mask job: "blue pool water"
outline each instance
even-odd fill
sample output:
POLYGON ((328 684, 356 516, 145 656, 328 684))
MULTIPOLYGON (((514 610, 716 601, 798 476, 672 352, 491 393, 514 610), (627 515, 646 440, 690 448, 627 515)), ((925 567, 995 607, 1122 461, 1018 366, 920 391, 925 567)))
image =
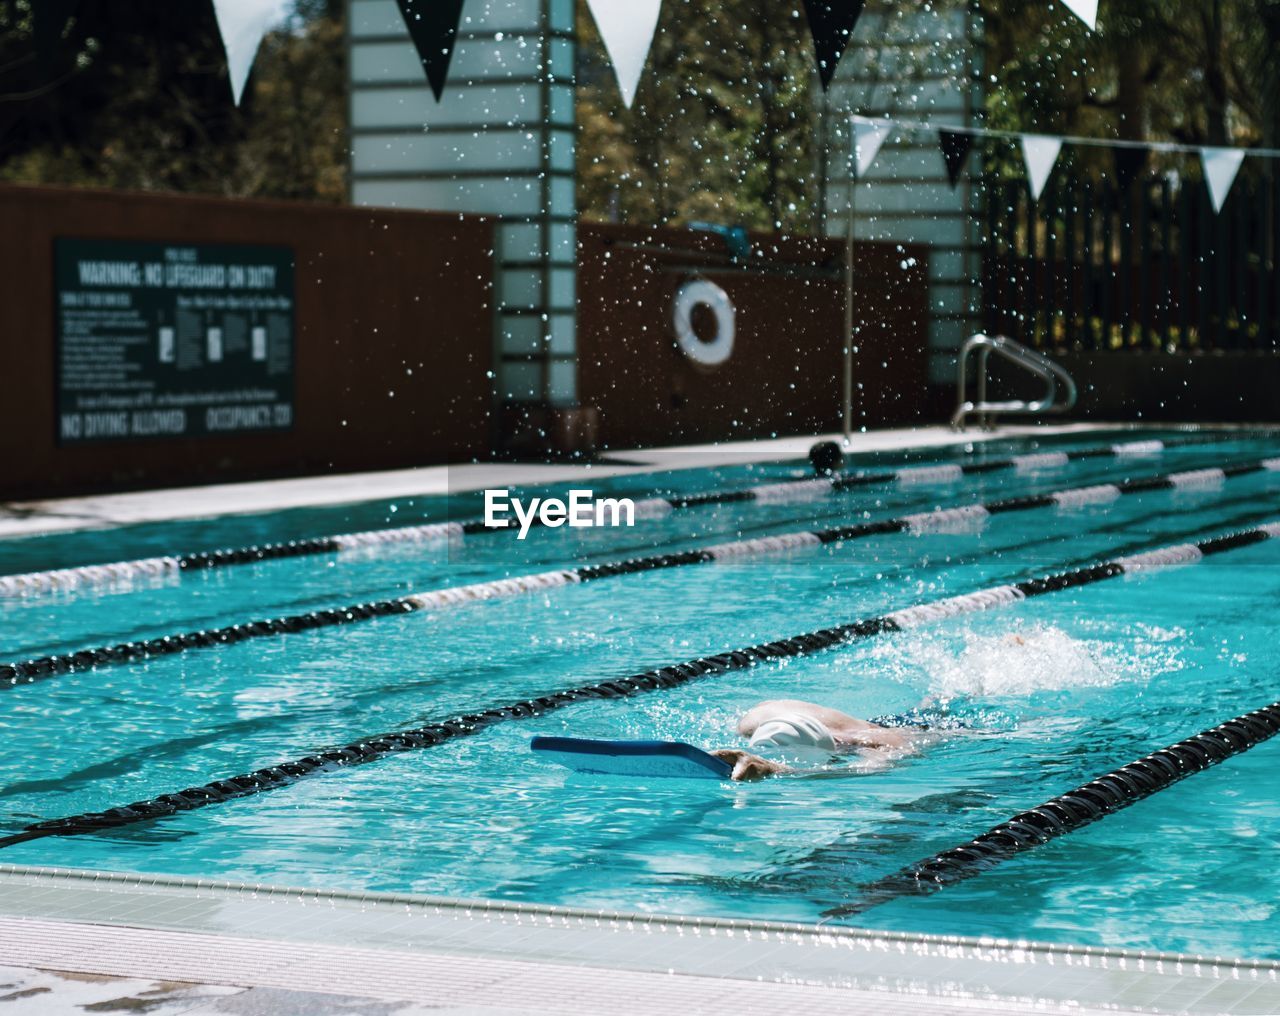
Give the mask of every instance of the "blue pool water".
MULTIPOLYGON (((0 851, 0 861, 667 912, 811 921, 874 878, 958 842, 1120 764, 1280 696, 1274 620, 1280 605, 1280 540, 1185 566, 1111 581, 628 700, 588 702, 453 742, 305 780, 288 788, 97 836, 46 839, 0 851), (527 751, 531 734, 680 739, 708 747, 735 745, 734 718, 758 699, 807 697, 865 717, 939 703, 971 725, 889 768, 832 768, 828 778, 782 778, 754 784, 575 776, 527 751)), ((0 692, 0 836, 40 819, 97 810, 247 771, 361 737, 889 611, 910 604, 1280 518, 1280 473, 1257 473, 1209 490, 1151 492, 1080 510, 1041 509, 993 517, 981 532, 884 536, 772 557, 619 577, 544 593, 274 638, 71 675, 0 692)), ((910 931, 993 935, 1279 959, 1280 743, 1268 743, 1114 816, 932 897, 897 900, 855 918, 861 926, 910 931)), ((0 601, 0 661, 638 554, 869 518, 1276 455, 1279 441, 1245 437, 1145 458, 1095 459, 1029 476, 1004 470, 933 487, 872 487, 810 503, 693 509, 623 530, 480 535, 455 548, 408 546, 223 569, 148 588, 0 601)), ((423 501, 155 526, 0 543, 0 573, 205 548, 475 514, 472 496, 447 504, 423 501)), ((791 464, 620 479, 595 485, 601 492, 691 491, 764 482, 798 472, 791 464)), ((854 468, 889 467, 904 459, 880 456, 854 468)), ((1096 435, 1054 447, 1098 444, 1096 435)))

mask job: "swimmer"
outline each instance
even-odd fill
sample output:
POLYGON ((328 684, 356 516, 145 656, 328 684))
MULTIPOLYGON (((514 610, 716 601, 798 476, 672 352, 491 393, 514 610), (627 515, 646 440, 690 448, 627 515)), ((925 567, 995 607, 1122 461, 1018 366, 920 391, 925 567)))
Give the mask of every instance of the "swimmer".
MULTIPOLYGON (((834 709, 806 701, 782 699, 762 702, 746 712, 738 722, 738 733, 748 739, 749 748, 779 747, 823 757, 845 753, 867 753, 884 761, 888 752, 910 751, 924 729, 909 727, 891 728, 857 718, 834 709)), ((755 780, 771 775, 797 771, 789 766, 763 758, 743 749, 727 748, 710 752, 733 767, 732 780, 755 780)))

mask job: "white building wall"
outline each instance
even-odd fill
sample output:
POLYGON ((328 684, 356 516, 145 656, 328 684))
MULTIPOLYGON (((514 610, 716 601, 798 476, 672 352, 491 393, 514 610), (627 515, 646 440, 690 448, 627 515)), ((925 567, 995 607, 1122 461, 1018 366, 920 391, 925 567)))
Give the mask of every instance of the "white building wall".
POLYGON ((576 404, 576 249, 574 63, 575 59, 574 0, 467 0, 444 94, 437 104, 395 0, 350 0, 349 53, 352 199, 355 204, 486 214, 500 217, 496 241, 496 355, 499 397, 506 402, 569 406, 576 404))
POLYGON ((966 337, 980 328, 981 243, 983 228, 981 194, 977 183, 980 161, 976 147, 956 188, 952 188, 934 131, 892 131, 866 175, 851 189, 850 113, 904 122, 972 126, 981 107, 983 63, 979 19, 966 9, 923 11, 915 7, 900 10, 870 9, 861 17, 853 43, 840 62, 823 116, 832 155, 827 165, 826 216, 828 234, 847 236, 850 193, 853 189, 854 233, 860 239, 919 243, 930 247, 929 375, 931 383, 954 384, 956 352, 966 337))

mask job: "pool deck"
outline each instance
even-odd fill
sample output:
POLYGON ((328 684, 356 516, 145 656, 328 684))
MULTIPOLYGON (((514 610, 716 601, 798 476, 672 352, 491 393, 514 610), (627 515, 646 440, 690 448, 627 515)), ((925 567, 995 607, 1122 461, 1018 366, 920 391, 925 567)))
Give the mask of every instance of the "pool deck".
MULTIPOLYGON (((472 463, 357 474, 336 474, 288 479, 34 501, 0 503, 0 539, 153 522, 265 512, 387 499, 446 495, 495 487, 534 486, 639 474, 652 471, 703 468, 805 457, 815 440, 839 440, 839 434, 624 451, 611 451, 604 461, 590 464, 472 463)), ((851 454, 937 448, 1019 437, 1047 437, 1142 428, 1131 424, 1068 424, 1055 426, 1003 427, 993 432, 971 431, 961 434, 944 427, 892 429, 855 434, 846 451, 851 454)))
MULTIPOLYGON (((982 939, 870 932, 851 927, 619 914, 498 902, 246 885, 178 878, 0 865, 0 1015, 31 1016, 109 1012, 325 1016, 332 1014, 436 1014, 697 1013, 748 1016, 798 1008, 857 1014, 1141 1013, 1250 1016, 1280 1013, 1280 964, 982 939)), ((707 446, 618 452, 596 465, 477 464, 156 491, 0 505, 0 538, 474 490, 486 487, 564 483, 647 472, 804 457, 814 436, 707 446)), ((1080 424, 957 434, 941 427, 856 434, 849 453, 933 448, 1020 436, 1049 437, 1142 428, 1080 424)))
POLYGON ((98 1012, 305 1014, 354 1013, 544 1014, 621 1012, 646 1016, 682 1011, 737 1016, 790 1009, 858 1014, 1089 1013, 1260 1014, 1280 1012, 1280 964, 970 938, 871 932, 849 927, 658 916, 396 894, 340 892, 59 869, 0 866, 0 1000, 7 1015, 98 1012))

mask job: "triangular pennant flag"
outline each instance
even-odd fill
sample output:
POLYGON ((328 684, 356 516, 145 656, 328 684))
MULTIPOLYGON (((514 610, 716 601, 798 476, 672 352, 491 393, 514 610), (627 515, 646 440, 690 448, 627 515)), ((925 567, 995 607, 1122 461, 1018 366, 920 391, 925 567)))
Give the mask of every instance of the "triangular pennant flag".
POLYGON ((1231 189, 1246 154, 1244 149, 1207 147, 1200 150, 1204 176, 1209 190, 1215 213, 1220 212, 1231 189))
POLYGON ((1030 134, 1023 134, 1020 140, 1028 182, 1033 200, 1038 201, 1057 160, 1063 145, 1063 139, 1059 137, 1030 134))
POLYGON ((285 20, 291 5, 288 0, 213 0, 214 9, 227 57, 228 69, 234 102, 238 106, 261 41, 268 31, 285 20))
POLYGON ((42 0, 32 5, 34 46, 41 80, 52 76, 52 66, 56 59, 60 43, 68 22, 78 6, 79 0, 42 0))
POLYGON ((456 41, 464 0, 397 0, 408 30, 424 68, 430 85, 437 101, 441 99, 456 41))
POLYGON ((1116 177, 1120 190, 1127 192, 1146 165, 1149 153, 1145 147, 1124 145, 1112 147, 1112 151, 1116 177))
POLYGON ((1096 30, 1098 0, 1062 0, 1066 7, 1086 24, 1090 30, 1096 30))
POLYGON ((852 119, 854 138, 854 147, 857 177, 864 176, 872 164, 879 150, 891 131, 892 124, 861 117, 855 115, 852 119))
POLYGON ((824 92, 829 86, 839 60, 849 42, 863 9, 865 0, 803 0, 810 29, 814 42, 821 84, 824 92))
POLYGON ((940 145, 947 169, 950 182, 953 188, 957 185, 967 157, 973 145, 973 136, 967 133, 947 130, 943 129, 938 131, 940 145))
POLYGON ((586 0, 613 66, 624 104, 628 109, 632 105, 657 27, 662 0, 586 0))

